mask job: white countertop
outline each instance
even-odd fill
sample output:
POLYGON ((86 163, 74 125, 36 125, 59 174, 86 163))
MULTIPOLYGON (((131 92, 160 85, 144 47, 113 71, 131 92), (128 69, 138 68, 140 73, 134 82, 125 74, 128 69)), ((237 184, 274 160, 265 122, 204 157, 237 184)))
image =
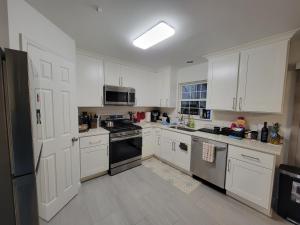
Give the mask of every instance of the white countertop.
POLYGON ((79 133, 79 137, 83 137, 92 136, 98 135, 109 134, 109 131, 103 128, 99 127, 100 128, 90 129, 86 132, 79 133))
POLYGON ((151 122, 152 123, 138 123, 137 125, 141 126, 143 129, 148 128, 155 127, 168 130, 175 132, 186 134, 193 136, 195 136, 205 138, 216 141, 226 143, 232 145, 257 151, 275 155, 280 155, 282 151, 283 146, 281 145, 275 145, 268 143, 263 143, 259 141, 254 140, 244 139, 240 140, 228 137, 228 136, 212 134, 198 131, 192 132, 175 129, 165 125, 163 125, 159 123, 155 123, 151 122))

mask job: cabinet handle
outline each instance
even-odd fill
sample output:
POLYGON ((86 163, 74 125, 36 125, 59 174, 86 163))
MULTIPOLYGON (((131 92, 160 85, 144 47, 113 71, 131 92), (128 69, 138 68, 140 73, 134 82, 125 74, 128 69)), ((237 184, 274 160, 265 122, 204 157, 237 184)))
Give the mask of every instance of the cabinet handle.
POLYGON ((160 137, 158 137, 157 142, 159 146, 160 144, 160 137))
POLYGON ((254 157, 243 154, 241 154, 241 156, 250 160, 256 161, 258 162, 261 160, 257 157, 254 157))
POLYGON ((239 109, 241 112, 242 108, 242 97, 240 97, 239 100, 239 109))
POLYGON ((166 99, 166 106, 168 106, 168 99, 166 99))
POLYGON ((76 137, 74 137, 70 140, 72 140, 72 144, 73 143, 78 141, 78 138, 76 137))
POLYGON ((227 170, 229 173, 230 171, 231 163, 231 159, 228 159, 227 170))
POLYGON ((160 99, 160 106, 162 106, 162 99, 160 99))
POLYGON ((236 98, 234 96, 232 104, 232 109, 235 110, 236 106, 235 108, 236 102, 236 98))
POLYGON ((123 77, 121 75, 121 86, 123 86, 123 77))

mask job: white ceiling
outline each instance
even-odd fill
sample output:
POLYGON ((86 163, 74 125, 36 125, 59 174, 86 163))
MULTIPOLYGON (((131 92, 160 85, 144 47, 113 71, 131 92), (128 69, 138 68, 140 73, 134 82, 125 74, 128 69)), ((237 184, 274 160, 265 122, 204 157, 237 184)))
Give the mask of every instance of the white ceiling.
POLYGON ((29 3, 68 34, 75 39, 78 47, 84 49, 156 69, 167 65, 182 66, 188 60, 193 60, 197 63, 204 60, 201 56, 212 52, 221 50, 278 33, 288 31, 300 27, 300 0, 27 0, 29 3), (132 45, 132 40, 161 20, 165 21, 176 29, 176 34, 169 39, 147 50, 138 49, 132 45), (102 8, 103 12, 99 14, 96 10, 97 5, 102 8))

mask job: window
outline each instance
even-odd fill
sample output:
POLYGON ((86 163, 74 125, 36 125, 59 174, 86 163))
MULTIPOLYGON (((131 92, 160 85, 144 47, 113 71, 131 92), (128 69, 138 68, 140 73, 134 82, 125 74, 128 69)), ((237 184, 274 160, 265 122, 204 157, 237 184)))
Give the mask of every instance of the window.
POLYGON ((206 110, 207 89, 207 83, 205 82, 196 82, 192 83, 180 84, 180 97, 179 102, 180 112, 181 114, 198 116, 202 119, 210 119, 211 117, 211 111, 207 109, 206 110))

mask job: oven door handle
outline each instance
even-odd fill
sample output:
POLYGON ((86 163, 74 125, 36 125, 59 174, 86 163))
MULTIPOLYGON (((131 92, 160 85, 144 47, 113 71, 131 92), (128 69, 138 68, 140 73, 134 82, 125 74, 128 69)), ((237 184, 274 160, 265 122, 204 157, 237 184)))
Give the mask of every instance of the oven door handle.
POLYGON ((135 135, 123 137, 122 137, 113 138, 109 141, 114 142, 125 140, 128 140, 129 139, 142 137, 142 136, 140 133, 139 135, 135 135))

